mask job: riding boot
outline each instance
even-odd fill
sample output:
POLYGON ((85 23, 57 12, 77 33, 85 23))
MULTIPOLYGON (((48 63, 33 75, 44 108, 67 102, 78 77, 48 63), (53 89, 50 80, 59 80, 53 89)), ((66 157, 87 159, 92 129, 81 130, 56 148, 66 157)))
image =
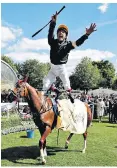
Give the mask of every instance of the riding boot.
POLYGON ((68 96, 71 102, 74 103, 74 99, 71 94, 72 93, 68 93, 68 96))
POLYGON ((71 94, 71 89, 69 90, 67 90, 68 97, 72 103, 74 103, 74 99, 71 94))

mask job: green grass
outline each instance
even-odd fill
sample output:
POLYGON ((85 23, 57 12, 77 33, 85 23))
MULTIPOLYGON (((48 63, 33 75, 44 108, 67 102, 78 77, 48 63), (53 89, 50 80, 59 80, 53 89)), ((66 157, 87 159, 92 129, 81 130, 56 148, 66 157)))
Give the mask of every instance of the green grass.
POLYGON ((10 118, 5 117, 1 118, 1 128, 2 130, 5 129, 9 128, 13 126, 15 126, 13 127, 21 125, 21 121, 22 121, 20 117, 16 114, 14 115, 15 114, 11 115, 10 114, 10 118))
MULTIPOLYGON (((70 142, 69 147, 66 151, 64 148, 64 144, 67 136, 70 133, 66 132, 60 131, 59 141, 59 145, 56 144, 57 131, 56 129, 51 133, 47 139, 47 143, 48 153, 47 162, 46 166, 117 166, 117 124, 110 124, 105 122, 103 123, 93 122, 93 126, 90 127, 88 131, 87 149, 85 154, 81 153, 80 151, 82 150, 83 144, 83 136, 81 135, 74 135, 71 140, 71 144, 70 142)), ((31 139, 26 138, 26 131, 22 132, 13 134, 9 134, 1 137, 1 143, 2 141, 1 150, 2 148, 1 157, 1 165, 4 166, 39 166, 40 162, 38 158, 39 154, 38 142, 40 137, 38 130, 35 130, 35 138, 31 139)))

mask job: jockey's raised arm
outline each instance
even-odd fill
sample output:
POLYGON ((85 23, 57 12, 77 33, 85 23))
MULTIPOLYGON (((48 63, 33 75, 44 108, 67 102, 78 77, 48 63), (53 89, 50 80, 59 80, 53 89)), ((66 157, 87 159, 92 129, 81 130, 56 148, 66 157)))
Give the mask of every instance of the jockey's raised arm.
POLYGON ((88 35, 86 34, 82 36, 80 38, 74 42, 72 42, 72 44, 74 48, 83 44, 86 39, 88 39, 88 35))
POLYGON ((95 24, 91 24, 89 28, 86 28, 86 33, 77 40, 74 42, 72 42, 72 45, 75 47, 82 45, 87 38, 88 40, 88 36, 93 32, 97 30, 94 29, 96 28, 96 24, 94 23, 95 24))
POLYGON ((54 40, 54 30, 56 25, 57 13, 56 11, 56 14, 52 16, 52 20, 49 27, 48 38, 48 43, 51 47, 51 45, 54 40))

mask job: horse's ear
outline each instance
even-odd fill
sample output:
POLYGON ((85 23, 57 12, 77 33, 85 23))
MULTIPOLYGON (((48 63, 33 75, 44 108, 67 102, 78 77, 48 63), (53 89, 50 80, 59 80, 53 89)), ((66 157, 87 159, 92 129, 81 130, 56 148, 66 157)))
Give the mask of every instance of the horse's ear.
POLYGON ((28 78, 28 77, 27 75, 24 79, 24 82, 27 82, 28 78))
POLYGON ((16 84, 14 85, 17 87, 19 87, 22 81, 23 80, 18 80, 16 84))

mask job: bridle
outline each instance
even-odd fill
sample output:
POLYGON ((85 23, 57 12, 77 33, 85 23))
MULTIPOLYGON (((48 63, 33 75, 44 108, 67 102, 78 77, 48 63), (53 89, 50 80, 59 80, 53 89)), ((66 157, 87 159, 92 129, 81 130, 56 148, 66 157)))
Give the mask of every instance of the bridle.
MULTIPOLYGON (((16 95, 18 99, 21 95, 22 92, 23 96, 23 97, 27 97, 28 95, 28 90, 26 86, 26 83, 23 83, 21 87, 19 83, 16 83, 16 90, 17 90, 15 94, 16 94, 16 95)), ((14 90, 14 92, 15 92, 15 91, 14 90)))
MULTIPOLYGON (((22 93, 23 97, 28 97, 30 100, 30 98, 26 84, 27 83, 23 83, 21 87, 20 84, 16 84, 16 86, 17 92, 16 90, 17 94, 16 92, 15 95, 17 98, 18 101, 21 96, 22 93)), ((40 115, 47 112, 53 108, 53 106, 46 108, 46 105, 44 108, 44 103, 42 103, 41 108, 40 106, 39 113, 40 115), (45 110, 44 111, 44 109, 45 109, 45 110)), ((46 103, 46 96, 44 102, 46 103)), ((40 97, 39 96, 40 101, 42 101, 40 97)), ((49 105, 49 104, 48 103, 48 105, 49 105)))

